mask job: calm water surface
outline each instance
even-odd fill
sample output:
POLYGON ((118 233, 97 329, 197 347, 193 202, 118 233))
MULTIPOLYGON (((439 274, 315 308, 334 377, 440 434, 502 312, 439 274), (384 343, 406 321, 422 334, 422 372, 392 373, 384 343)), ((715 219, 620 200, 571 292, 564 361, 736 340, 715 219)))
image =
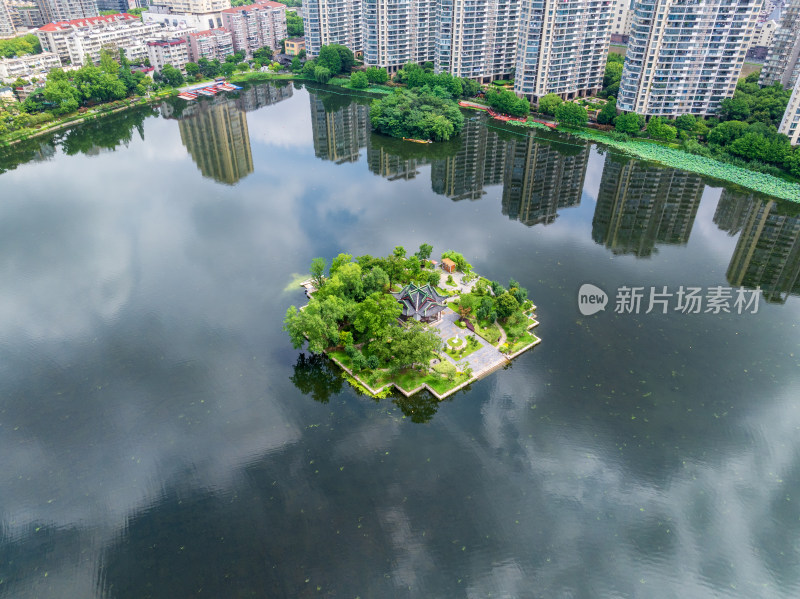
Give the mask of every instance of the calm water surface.
POLYGON ((472 115, 460 140, 430 148, 371 135, 366 105, 325 91, 261 85, 231 97, 132 112, 0 155, 0 598, 286 597, 575 598, 800 597, 800 393, 800 209, 686 173, 636 162, 563 137, 507 132, 472 115), (539 307, 541 346, 441 404, 423 395, 375 401, 356 394, 326 362, 293 350, 280 326, 287 307, 304 301, 296 280, 315 256, 386 254, 399 244, 412 251, 423 242, 463 252, 479 271, 496 280, 519 279, 539 307), (614 313, 613 294, 622 286, 762 288, 757 314, 614 313), (577 289, 590 281, 613 295, 607 311, 584 318, 577 309, 577 289))

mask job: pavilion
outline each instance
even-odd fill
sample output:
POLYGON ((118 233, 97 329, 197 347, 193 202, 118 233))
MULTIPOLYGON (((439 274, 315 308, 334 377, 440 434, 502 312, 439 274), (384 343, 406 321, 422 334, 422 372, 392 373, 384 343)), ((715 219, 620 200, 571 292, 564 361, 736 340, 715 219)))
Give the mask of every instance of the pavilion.
POLYGON ((429 283, 419 287, 411 282, 399 292, 391 294, 401 303, 403 310, 399 318, 404 321, 411 319, 426 323, 438 321, 446 307, 445 297, 440 295, 429 283))

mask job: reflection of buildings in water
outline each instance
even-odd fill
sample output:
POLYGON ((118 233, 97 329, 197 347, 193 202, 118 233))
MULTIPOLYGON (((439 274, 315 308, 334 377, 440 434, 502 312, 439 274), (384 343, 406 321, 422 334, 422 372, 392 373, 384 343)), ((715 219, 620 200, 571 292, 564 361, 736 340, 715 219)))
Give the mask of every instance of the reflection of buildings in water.
POLYGON ((733 236, 740 232, 744 223, 749 208, 754 198, 753 192, 745 193, 731 191, 727 189, 723 189, 713 217, 713 222, 717 225, 720 230, 726 231, 728 235, 733 236))
POLYGON ((198 101, 185 108, 179 120, 179 128, 182 142, 204 177, 209 177, 221 183, 234 184, 254 171, 246 114, 236 106, 236 100, 222 96, 217 96, 211 101, 198 101))
POLYGON ((623 162, 607 156, 604 165, 593 222, 592 236, 595 242, 604 245, 617 254, 633 254, 640 257, 652 255, 656 244, 687 244, 702 195, 704 185, 700 177, 692 173, 648 165, 635 160, 623 162))
POLYGON ((367 150, 367 157, 368 167, 370 171, 378 175, 391 181, 402 179, 407 180, 414 179, 419 174, 418 167, 427 162, 423 159, 419 159, 413 158, 407 159, 391 154, 383 147, 368 143, 367 150))
POLYGON ((253 111, 285 100, 293 96, 293 86, 290 84, 286 85, 256 85, 240 91, 236 103, 238 108, 247 112, 253 111))
POLYGON ((467 199, 478 200, 485 194, 484 186, 500 185, 503 181, 506 147, 506 143, 501 140, 495 131, 488 128, 483 120, 475 119, 467 119, 460 135, 461 147, 455 155, 432 162, 431 175, 433 192, 444 195, 455 201, 467 199))
POLYGON ((360 149, 366 146, 369 132, 369 106, 351 102, 331 112, 327 111, 322 100, 313 93, 309 93, 311 105, 312 131, 315 155, 324 160, 331 160, 338 164, 346 162, 356 162, 360 156, 360 149))
POLYGON ((742 286, 752 288, 760 286, 766 301, 784 303, 789 294, 800 295, 800 214, 786 212, 789 205, 770 200, 751 199, 745 209, 741 227, 741 233, 726 274, 728 282, 735 287, 742 286))
POLYGON ((524 138, 512 141, 508 145, 502 202, 502 213, 529 226, 542 223, 547 224, 554 222, 558 210, 576 205, 580 203, 590 153, 588 144, 571 155, 559 152, 553 144, 537 142, 534 134, 529 134, 524 138))

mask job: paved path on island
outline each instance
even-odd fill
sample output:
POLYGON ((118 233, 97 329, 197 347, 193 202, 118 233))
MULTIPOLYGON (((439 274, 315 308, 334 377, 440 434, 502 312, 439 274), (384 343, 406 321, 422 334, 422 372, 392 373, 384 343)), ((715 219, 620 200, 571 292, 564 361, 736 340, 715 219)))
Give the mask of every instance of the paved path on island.
MULTIPOLYGON (((501 352, 476 335, 478 341, 482 347, 459 361, 459 363, 468 363, 476 377, 484 373, 504 364, 508 361, 501 352)), ((465 329, 458 327, 455 323, 459 316, 448 308, 443 313, 442 319, 431 326, 439 330, 440 335, 444 341, 457 335, 464 339, 466 334, 471 334, 465 329)), ((455 364, 455 360, 442 351, 441 355, 455 364)))

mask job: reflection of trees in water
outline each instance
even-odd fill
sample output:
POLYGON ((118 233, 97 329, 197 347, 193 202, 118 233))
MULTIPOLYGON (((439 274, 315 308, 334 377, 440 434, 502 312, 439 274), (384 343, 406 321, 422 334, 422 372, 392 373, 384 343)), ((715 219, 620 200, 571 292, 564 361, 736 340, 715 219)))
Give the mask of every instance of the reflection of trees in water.
POLYGON ((437 412, 440 402, 435 396, 427 391, 421 391, 409 397, 401 395, 391 401, 398 406, 404 415, 409 418, 415 423, 425 423, 430 421, 437 412))
POLYGON ((122 145, 126 146, 132 141, 134 129, 138 132, 140 139, 144 140, 144 132, 143 121, 150 116, 156 116, 157 112, 148 106, 144 108, 126 110, 118 114, 93 120, 71 129, 63 137, 61 141, 64 152, 68 155, 75 155, 81 153, 91 155, 96 154, 103 150, 113 150, 122 145))
POLYGON ((290 379, 295 386, 305 395, 310 395, 316 402, 327 403, 331 396, 341 392, 343 383, 340 369, 327 356, 319 354, 310 354, 300 353, 294 368, 294 373, 290 379))

